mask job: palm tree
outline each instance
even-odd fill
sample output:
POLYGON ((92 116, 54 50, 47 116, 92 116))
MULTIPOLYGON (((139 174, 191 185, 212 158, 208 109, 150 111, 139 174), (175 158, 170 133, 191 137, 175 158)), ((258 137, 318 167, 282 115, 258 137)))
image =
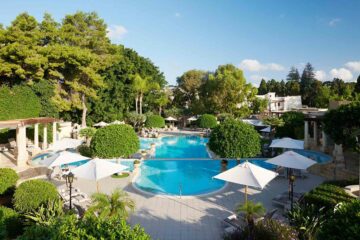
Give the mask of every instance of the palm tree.
POLYGON ((135 208, 135 204, 133 200, 129 198, 128 194, 121 190, 117 189, 110 195, 102 193, 96 193, 91 196, 93 204, 88 210, 88 213, 97 215, 100 218, 108 218, 115 217, 127 219, 129 212, 133 212, 135 208))
POLYGON ((265 209, 261 203, 256 203, 249 201, 248 200, 245 204, 241 204, 237 205, 236 210, 237 213, 245 213, 245 220, 246 220, 249 232, 249 238, 250 240, 254 239, 254 229, 255 223, 254 218, 257 216, 264 214, 265 210, 265 209))
POLYGON ((138 74, 136 74, 132 76, 133 82, 133 87, 136 92, 135 103, 136 113, 142 114, 143 97, 145 93, 150 92, 148 91, 159 89, 159 84, 149 81, 152 80, 148 77, 142 77, 138 74))

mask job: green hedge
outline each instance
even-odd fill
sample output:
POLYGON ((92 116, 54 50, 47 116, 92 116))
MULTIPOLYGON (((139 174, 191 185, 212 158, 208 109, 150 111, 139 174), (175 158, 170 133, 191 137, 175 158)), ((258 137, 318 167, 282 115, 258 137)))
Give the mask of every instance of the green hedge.
POLYGON ((322 227, 316 239, 321 240, 337 240, 341 239, 345 240, 355 240, 359 239, 360 235, 360 200, 353 200, 352 202, 346 203, 340 205, 333 211, 333 215, 329 217, 322 227))
POLYGON ((92 155, 92 151, 90 147, 84 144, 79 146, 78 147, 77 149, 78 151, 82 156, 89 157, 91 158, 93 154, 92 155))
POLYGON ((37 117, 40 115, 41 107, 40 100, 32 90, 30 87, 23 85, 18 85, 11 88, 5 85, 0 87, 0 120, 20 119, 23 118, 37 117))
POLYGON ((212 130, 209 141, 209 145, 210 149, 220 157, 231 158, 238 158, 251 157, 255 156, 259 153, 261 149, 260 142, 260 136, 254 128, 250 125, 236 120, 230 119, 219 125, 212 130))
POLYGON ((24 234, 17 240, 58 239, 93 239, 91 240, 100 239, 115 239, 138 240, 150 240, 151 238, 138 224, 132 227, 124 220, 113 218, 109 219, 105 219, 94 217, 86 217, 82 219, 78 219, 75 215, 68 215, 58 219, 55 223, 48 226, 34 225, 26 229, 24 234))
POLYGON ((0 195, 5 193, 9 190, 15 187, 16 183, 19 178, 17 173, 12 169, 8 168, 0 168, 0 195))
POLYGON ((347 194, 343 188, 334 185, 328 184, 322 184, 317 187, 304 195, 304 200, 306 203, 313 204, 320 208, 324 207, 329 210, 334 209, 335 205, 341 202, 349 202, 353 200, 354 198, 347 194))
POLYGON ((38 209, 42 204, 46 204, 49 201, 54 201, 58 199, 59 195, 56 188, 52 183, 42 180, 30 180, 20 184, 16 190, 14 196, 14 205, 15 209, 21 212, 26 212, 38 209))
POLYGON ((2 206, 0 206, 0 239, 8 239, 6 238, 12 239, 16 237, 18 235, 22 233, 22 230, 23 226, 21 221, 20 216, 15 210, 2 206))
POLYGON ((100 158, 110 158, 127 157, 135 153, 139 150, 140 146, 139 139, 134 130, 130 125, 123 124, 119 125, 112 125, 99 129, 95 134, 91 141, 90 147, 93 155, 100 158))
POLYGON ((197 121, 198 126, 201 128, 212 128, 216 127, 217 123, 217 120, 215 116, 210 114, 202 114, 197 121))
POLYGON ((149 115, 151 116, 147 116, 145 123, 145 127, 150 128, 163 128, 165 126, 165 122, 164 118, 158 115, 149 115))

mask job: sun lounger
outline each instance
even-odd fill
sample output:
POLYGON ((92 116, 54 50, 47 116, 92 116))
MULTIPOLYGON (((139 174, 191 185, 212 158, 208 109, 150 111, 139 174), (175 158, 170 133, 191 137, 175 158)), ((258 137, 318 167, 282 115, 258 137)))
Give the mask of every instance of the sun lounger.
MULTIPOLYGON (((283 208, 285 210, 290 206, 291 202, 289 198, 289 193, 287 192, 283 192, 272 199, 273 206, 274 205, 279 206, 283 208)), ((294 203, 299 201, 302 198, 303 194, 304 193, 300 193, 294 192, 293 195, 293 201, 294 203)))

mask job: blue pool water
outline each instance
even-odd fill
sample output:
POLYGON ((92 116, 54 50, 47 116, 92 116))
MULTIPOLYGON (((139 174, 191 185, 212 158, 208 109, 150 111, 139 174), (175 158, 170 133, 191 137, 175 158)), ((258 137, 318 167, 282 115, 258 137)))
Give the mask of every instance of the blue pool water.
MULTIPOLYGON (((208 160, 149 160, 143 161, 140 169, 141 173, 134 183, 135 186, 141 190, 155 194, 178 195, 184 195, 182 196, 205 194, 218 190, 225 185, 224 181, 213 179, 214 176, 221 172, 221 161, 210 159, 208 160)), ((251 159, 249 161, 255 164, 260 165, 269 169, 272 169, 276 166, 266 163, 260 159, 251 159)), ((228 160, 228 169, 236 166, 237 162, 236 160, 228 160)))
MULTIPOLYGON (((221 172, 221 165, 220 160, 208 159, 210 160, 186 160, 186 158, 209 158, 206 148, 207 139, 196 136, 173 136, 157 139, 141 139, 141 149, 149 149, 151 143, 155 143, 156 147, 156 151, 154 159, 144 161, 141 166, 140 174, 134 183, 137 188, 155 194, 180 195, 180 190, 182 195, 196 195, 209 193, 217 190, 226 185, 224 181, 213 179, 213 176, 221 172), (165 160, 170 158, 177 158, 180 160, 165 160), (156 158, 161 158, 161 160, 156 160, 156 158)), ((315 160, 319 163, 323 163, 332 160, 330 156, 319 152, 304 150, 294 150, 298 153, 315 160)), ((276 166, 265 162, 266 159, 262 159, 248 158, 249 161, 259 166, 272 170, 276 169, 276 166)), ((235 166, 238 162, 235 160, 229 160, 228 165, 228 169, 235 166)))
POLYGON ((156 147, 156 152, 153 158, 209 158, 209 155, 206 150, 206 145, 209 139, 196 136, 171 136, 167 137, 164 137, 156 139, 152 139, 140 138, 140 149, 149 149, 151 144, 151 143, 155 143, 156 147))

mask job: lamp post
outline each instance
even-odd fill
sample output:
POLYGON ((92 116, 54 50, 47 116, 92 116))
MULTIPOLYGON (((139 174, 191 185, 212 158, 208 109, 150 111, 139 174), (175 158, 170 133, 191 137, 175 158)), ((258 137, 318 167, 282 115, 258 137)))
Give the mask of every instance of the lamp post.
POLYGON ((72 207, 72 184, 74 179, 74 175, 71 171, 66 177, 66 181, 69 185, 69 208, 71 211, 72 207))
POLYGON ((289 179, 290 183, 290 198, 291 206, 291 210, 293 210, 293 203, 294 187, 295 177, 292 171, 291 170, 291 174, 289 179))

